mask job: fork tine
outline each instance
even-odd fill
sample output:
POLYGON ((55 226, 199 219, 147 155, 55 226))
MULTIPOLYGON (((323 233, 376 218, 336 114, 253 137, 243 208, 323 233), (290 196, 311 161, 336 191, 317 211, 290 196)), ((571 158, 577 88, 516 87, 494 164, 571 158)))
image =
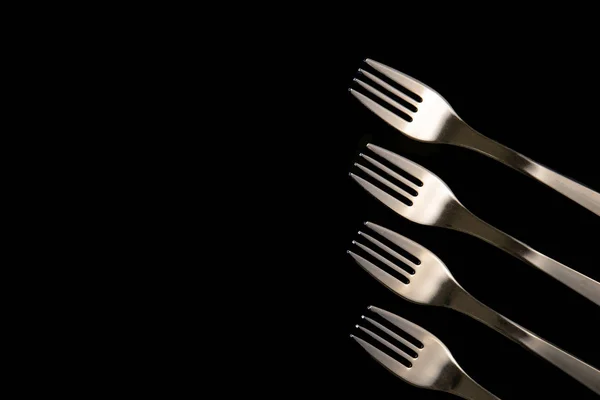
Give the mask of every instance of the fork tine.
POLYGON ((364 189, 384 204, 399 214, 403 215, 409 211, 409 207, 403 203, 387 193, 372 184, 364 179, 350 172, 350 176, 364 189))
MULTIPOLYGON (((387 259, 371 249, 355 241, 351 242, 365 251, 399 273, 405 277, 410 280, 410 274, 409 274, 387 259)), ((361 235, 368 239, 376 242, 376 240, 365 234, 359 231, 359 235, 361 235)), ((386 245, 380 244, 384 247, 386 245)))
POLYGON ((419 348, 410 342, 403 338, 384 326, 377 322, 367 317, 362 316, 362 318, 366 320, 384 332, 414 351, 418 354, 420 350, 419 348))
POLYGON ((356 325, 356 327, 366 333, 373 338, 394 352, 407 361, 410 362, 409 358, 413 358, 412 357, 400 349, 390 343, 386 340, 382 338, 378 335, 368 329, 363 327, 359 325, 356 325))
POLYGON ((365 159, 385 172, 396 179, 405 184, 416 191, 420 188, 415 184, 379 162, 368 156, 360 152, 359 156, 365 159))
POLYGON ((362 69, 358 69, 359 73, 363 74, 371 80, 392 93, 397 96, 401 98, 407 102, 415 107, 419 104, 412 98, 406 95, 390 85, 377 77, 366 71, 362 69))
POLYGON ((370 59, 365 59, 364 61, 373 68, 384 75, 389 78, 408 89, 422 98, 423 96, 428 90, 432 90, 428 86, 417 80, 403 73, 378 62, 370 59))
POLYGON ((353 89, 349 89, 350 93, 356 97, 361 103, 389 124, 397 129, 401 131, 405 130, 409 122, 400 117, 394 113, 388 110, 369 98, 365 96, 359 92, 353 89))
POLYGON ((416 253, 417 254, 424 252, 430 252, 426 248, 415 242, 395 232, 376 224, 367 221, 363 224, 368 227, 409 253, 416 257, 416 253))
MULTIPOLYGON (((358 234, 364 237, 371 242, 377 246, 385 251, 392 256, 406 264, 408 266, 413 266, 417 264, 407 259, 384 244, 369 235, 359 231, 358 234)), ((398 268, 400 270, 397 266, 394 269, 398 268)), ((407 275, 406 277, 410 279, 407 275)))
POLYGON ((393 164, 409 173, 420 180, 428 174, 432 174, 431 172, 419 165, 397 154, 385 149, 370 143, 366 145, 370 150, 382 157, 393 164))
POLYGON ((401 104, 392 99, 383 93, 357 78, 352 79, 365 89, 390 105, 403 112, 410 116, 414 112, 401 104))
POLYGON ((347 253, 351 255, 356 262, 364 269, 375 278, 391 290, 395 292, 401 294, 404 290, 405 284, 391 275, 381 269, 362 257, 348 250, 347 253))
POLYGON ((429 332, 417 325, 399 316, 387 311, 373 306, 369 306, 367 310, 374 312, 387 320, 418 340, 422 342, 427 336, 433 336, 429 332))
POLYGON ((354 165, 381 183, 408 199, 413 196, 407 192, 403 189, 397 186, 390 182, 386 179, 369 169, 357 163, 354 164, 354 165))
POLYGON ((368 352, 375 360, 381 364, 391 372, 398 376, 398 377, 402 377, 407 371, 407 367, 393 358, 383 352, 364 340, 353 335, 349 335, 352 338, 368 352))

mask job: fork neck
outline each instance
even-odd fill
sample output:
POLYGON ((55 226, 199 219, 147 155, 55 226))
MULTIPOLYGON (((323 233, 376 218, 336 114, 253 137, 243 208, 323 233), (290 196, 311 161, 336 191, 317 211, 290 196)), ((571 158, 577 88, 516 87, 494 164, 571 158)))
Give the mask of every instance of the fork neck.
POLYGON ((445 135, 440 138, 443 142, 474 150, 478 152, 491 157, 519 171, 528 174, 529 169, 534 168, 532 160, 497 142, 481 134, 471 127, 466 122, 455 116, 454 116, 446 123, 448 127, 445 131, 445 135))
POLYGON ((479 218, 467 209, 457 201, 447 206, 446 218, 441 222, 445 227, 475 236, 528 263, 531 257, 532 249, 520 241, 508 235, 479 218))
POLYGON ((494 400, 498 400, 500 399, 488 391, 476 382, 469 376, 463 372, 461 379, 457 382, 456 386, 449 391, 451 393, 466 399, 473 400, 485 400, 489 399, 494 400))
POLYGON ((477 300, 460 286, 454 290, 449 301, 448 307, 472 317, 486 324, 500 333, 517 342, 522 343, 527 340, 530 336, 529 332, 519 326, 496 312, 477 300))

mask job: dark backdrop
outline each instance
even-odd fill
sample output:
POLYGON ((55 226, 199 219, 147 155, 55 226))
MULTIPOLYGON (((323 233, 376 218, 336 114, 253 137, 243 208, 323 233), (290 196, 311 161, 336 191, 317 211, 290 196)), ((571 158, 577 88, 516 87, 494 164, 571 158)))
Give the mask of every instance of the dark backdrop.
POLYGON ((305 80, 289 89, 300 98, 295 120, 304 130, 292 146, 303 154, 294 190, 285 198, 296 200, 292 228, 294 254, 285 257, 296 262, 289 281, 298 283, 293 295, 301 313, 294 316, 293 329, 303 337, 295 344, 307 361, 299 369, 302 378, 311 382, 312 393, 338 397, 364 395, 372 398, 451 399, 452 395, 416 388, 399 380, 370 358, 349 336, 368 305, 375 305, 398 314, 424 327, 443 341, 466 372, 479 383, 502 399, 559 398, 597 398, 593 393, 555 367, 477 321, 450 309, 413 304, 398 297, 373 279, 346 254, 364 221, 379 223, 420 243, 440 257, 460 284, 486 305, 594 366, 600 368, 600 308, 529 265, 476 238, 451 230, 417 225, 392 212, 358 186, 347 174, 368 141, 386 148, 415 161, 439 176, 469 210, 488 222, 551 257, 599 281, 598 253, 600 218, 544 185, 474 151, 446 145, 420 143, 402 135, 360 104, 347 90, 364 58, 372 58, 419 79, 443 95, 461 117, 479 132, 600 192, 596 119, 599 63, 591 53, 579 51, 552 39, 520 41, 518 47, 513 43, 470 40, 436 44, 425 40, 418 46, 403 44, 382 49, 349 33, 330 36, 312 50, 308 48, 294 62, 303 66, 305 80))

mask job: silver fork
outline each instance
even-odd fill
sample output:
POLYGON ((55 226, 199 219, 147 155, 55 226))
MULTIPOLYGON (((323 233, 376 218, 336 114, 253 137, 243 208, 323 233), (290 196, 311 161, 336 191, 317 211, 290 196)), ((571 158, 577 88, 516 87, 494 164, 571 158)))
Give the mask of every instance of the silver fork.
POLYGON ((351 251, 347 251, 359 265, 382 284, 401 297, 414 303, 447 307, 459 311, 480 321, 548 361, 596 393, 600 395, 600 371, 553 345, 481 303, 469 294, 454 278, 443 262, 432 252, 419 244, 393 231, 373 223, 365 222, 367 227, 415 257, 421 262, 418 264, 408 259, 370 235, 359 231, 359 235, 371 243, 370 247, 353 240, 356 246, 405 277, 410 283, 405 283, 391 275, 363 257, 351 251), (399 266, 398 261, 412 268, 415 272, 411 275, 399 266), (382 251, 395 259, 396 263, 381 255, 382 251), (379 248, 379 252, 375 251, 371 247, 379 248))
POLYGON ((405 362, 409 362, 410 368, 393 358, 366 341, 352 334, 350 336, 357 342, 377 361, 392 373, 406 382, 418 387, 447 392, 468 399, 499 399, 474 381, 458 364, 446 346, 435 336, 421 327, 397 315, 377 307, 369 306, 368 310, 382 317, 389 322, 399 328, 422 344, 421 346, 416 346, 376 321, 368 317, 360 316, 366 321, 409 348, 417 354, 417 358, 400 349, 367 328, 357 325, 356 327, 403 358, 405 362))
POLYGON ((360 157, 388 175, 396 179, 417 192, 415 196, 366 167, 357 163, 353 164, 365 173, 410 201, 412 205, 407 205, 356 174, 350 173, 350 176, 372 195, 400 215, 414 222, 425 225, 444 227, 467 233, 480 238, 546 273, 596 304, 600 306, 600 283, 556 261, 533 249, 524 243, 493 227, 477 217, 465 208, 441 179, 423 167, 397 154, 369 143, 366 148, 423 182, 420 187, 371 157, 361 153, 360 157))
POLYGON ((360 86, 411 118, 410 122, 383 107, 354 89, 349 90, 361 103, 388 123, 409 137, 420 141, 451 144, 475 150, 540 181, 596 214, 600 216, 600 193, 572 180, 478 133, 459 117, 446 100, 438 93, 420 81, 376 61, 365 59, 365 63, 377 71, 420 97, 422 101, 417 101, 365 70, 358 69, 363 76, 412 105, 418 111, 414 111, 395 101, 378 89, 358 78, 354 79, 360 86))

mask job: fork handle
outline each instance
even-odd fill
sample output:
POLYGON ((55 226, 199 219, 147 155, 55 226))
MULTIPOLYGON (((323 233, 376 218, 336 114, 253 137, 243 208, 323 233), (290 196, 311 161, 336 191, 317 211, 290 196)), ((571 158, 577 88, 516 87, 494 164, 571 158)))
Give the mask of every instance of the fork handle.
POLYGON ((535 353, 560 369, 596 393, 600 395, 600 371, 541 338, 478 301, 464 290, 465 289, 454 290, 449 307, 475 318, 512 340, 535 353))
POLYGON ((499 161, 512 168, 536 179, 581 205, 595 214, 600 216, 600 193, 593 190, 546 167, 503 145, 477 132, 465 124, 464 128, 457 131, 450 141, 450 143, 475 150, 481 153, 499 161))
POLYGON ((596 304, 600 306, 600 283, 533 249, 524 243, 501 231, 482 220, 464 208, 460 208, 461 212, 457 210, 452 221, 448 227, 476 236, 501 249, 521 260, 541 270, 567 286, 596 304))

